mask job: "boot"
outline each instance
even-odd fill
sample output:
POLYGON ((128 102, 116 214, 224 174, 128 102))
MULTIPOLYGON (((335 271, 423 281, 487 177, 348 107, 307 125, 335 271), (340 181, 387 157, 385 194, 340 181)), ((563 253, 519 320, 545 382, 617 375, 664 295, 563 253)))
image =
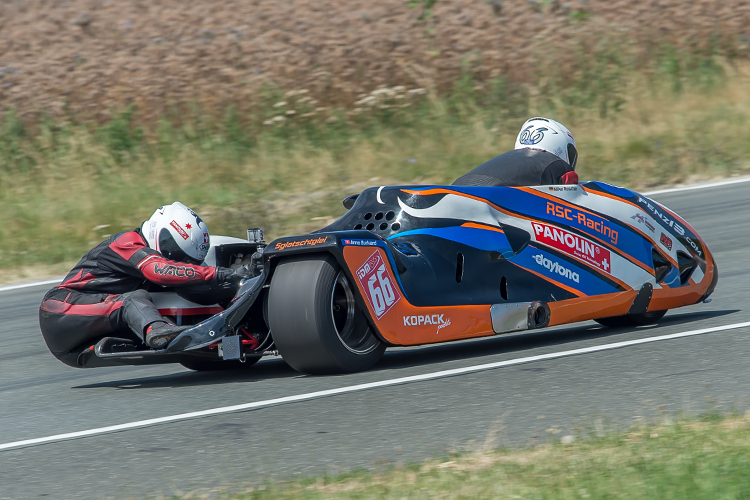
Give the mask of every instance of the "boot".
POLYGON ((155 349, 161 349, 166 348, 169 343, 183 331, 191 327, 189 325, 179 326, 164 322, 155 322, 147 327, 145 341, 148 346, 155 349))

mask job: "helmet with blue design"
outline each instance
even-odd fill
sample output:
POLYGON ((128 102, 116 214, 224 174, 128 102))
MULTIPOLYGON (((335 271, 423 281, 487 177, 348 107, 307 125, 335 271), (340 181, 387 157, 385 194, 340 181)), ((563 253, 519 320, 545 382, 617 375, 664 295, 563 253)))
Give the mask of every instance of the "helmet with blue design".
POLYGON ((524 123, 520 131, 516 140, 514 149, 536 149, 546 151, 557 156, 566 162, 575 170, 578 155, 575 141, 570 131, 563 125, 551 119, 540 117, 536 117, 528 120, 524 123))

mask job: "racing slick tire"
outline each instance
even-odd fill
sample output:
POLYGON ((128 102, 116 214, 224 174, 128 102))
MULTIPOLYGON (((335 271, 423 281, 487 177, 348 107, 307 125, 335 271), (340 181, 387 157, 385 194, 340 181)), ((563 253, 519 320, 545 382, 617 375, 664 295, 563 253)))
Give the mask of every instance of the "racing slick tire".
POLYGON ((373 334, 366 316, 357 305, 355 299, 355 289, 333 257, 327 254, 315 254, 295 257, 281 262, 276 269, 269 292, 268 313, 270 330, 280 355, 295 370, 310 374, 323 374, 364 371, 374 366, 384 353, 386 346, 373 334))
POLYGON ((247 369, 259 361, 260 357, 247 357, 243 363, 238 360, 230 360, 226 361, 222 360, 198 359, 181 361, 180 364, 184 367, 196 371, 211 372, 218 371, 241 370, 247 369))
POLYGON ((652 325, 656 323, 666 314, 666 310, 657 311, 617 316, 595 319, 595 321, 603 326, 612 328, 619 327, 628 327, 652 325))

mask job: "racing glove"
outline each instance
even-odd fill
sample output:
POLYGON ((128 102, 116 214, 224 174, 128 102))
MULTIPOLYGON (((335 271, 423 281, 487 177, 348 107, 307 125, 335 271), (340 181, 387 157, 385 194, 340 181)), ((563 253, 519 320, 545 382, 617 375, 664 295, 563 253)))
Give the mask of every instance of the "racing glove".
POLYGON ((217 267, 216 274, 216 279, 219 284, 225 283, 238 284, 243 280, 252 278, 256 276, 250 266, 244 265, 234 269, 221 267, 217 267))
POLYGON ((253 272, 253 276, 257 276, 261 274, 264 269, 263 260, 263 256, 262 252, 256 251, 251 257, 251 261, 249 265, 250 269, 253 272))

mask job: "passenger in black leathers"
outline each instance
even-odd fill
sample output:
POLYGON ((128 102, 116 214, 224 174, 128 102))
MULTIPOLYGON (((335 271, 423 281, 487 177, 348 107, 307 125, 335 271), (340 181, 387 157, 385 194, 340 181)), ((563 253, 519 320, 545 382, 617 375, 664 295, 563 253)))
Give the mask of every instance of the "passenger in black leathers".
POLYGON ((516 140, 515 149, 494 158, 480 165, 457 179, 453 184, 459 186, 523 186, 569 184, 575 184, 579 181, 575 169, 577 158, 577 151, 572 134, 562 125, 552 120, 538 117, 528 120, 523 126, 516 140))

